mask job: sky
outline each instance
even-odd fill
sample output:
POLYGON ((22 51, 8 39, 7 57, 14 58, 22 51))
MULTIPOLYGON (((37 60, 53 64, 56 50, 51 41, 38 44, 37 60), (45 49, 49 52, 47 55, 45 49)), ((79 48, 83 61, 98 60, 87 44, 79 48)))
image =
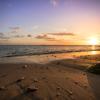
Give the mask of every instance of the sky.
POLYGON ((100 44, 100 40, 99 42, 100 36, 100 0, 0 0, 0 45, 48 45, 88 45, 89 43, 88 41, 92 39, 92 43, 94 37, 94 40, 98 40, 98 44, 100 44))

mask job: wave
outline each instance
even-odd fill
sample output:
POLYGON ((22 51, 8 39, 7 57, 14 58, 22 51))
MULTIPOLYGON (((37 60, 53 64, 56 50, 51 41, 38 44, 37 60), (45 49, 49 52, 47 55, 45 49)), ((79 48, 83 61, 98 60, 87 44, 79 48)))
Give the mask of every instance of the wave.
POLYGON ((26 56, 39 55, 49 54, 53 54, 66 53, 79 52, 83 52, 96 51, 100 51, 100 49, 97 49, 93 50, 67 50, 57 51, 53 51, 39 52, 23 52, 19 53, 17 52, 13 52, 9 54, 9 53, 6 55, 0 57, 13 57, 22 56, 26 56))

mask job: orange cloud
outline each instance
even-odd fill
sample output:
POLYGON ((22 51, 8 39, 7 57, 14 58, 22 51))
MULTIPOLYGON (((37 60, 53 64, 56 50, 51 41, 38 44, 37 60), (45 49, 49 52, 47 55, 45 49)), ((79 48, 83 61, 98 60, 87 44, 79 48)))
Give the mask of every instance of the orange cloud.
POLYGON ((62 32, 58 33, 48 33, 48 34, 53 35, 57 35, 60 36, 58 35, 63 36, 63 35, 70 36, 74 36, 76 34, 72 33, 62 32))
POLYGON ((61 41, 57 39, 49 36, 50 35, 44 34, 42 35, 38 35, 34 38, 40 39, 44 39, 50 41, 61 41))

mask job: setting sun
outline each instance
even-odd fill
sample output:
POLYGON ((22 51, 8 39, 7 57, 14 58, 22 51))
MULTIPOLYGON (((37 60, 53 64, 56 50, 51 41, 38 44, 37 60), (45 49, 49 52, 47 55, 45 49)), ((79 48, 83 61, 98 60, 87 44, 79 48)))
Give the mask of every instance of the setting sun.
POLYGON ((97 37, 91 37, 90 39, 89 37, 88 43, 91 45, 97 45, 99 40, 98 39, 97 37))

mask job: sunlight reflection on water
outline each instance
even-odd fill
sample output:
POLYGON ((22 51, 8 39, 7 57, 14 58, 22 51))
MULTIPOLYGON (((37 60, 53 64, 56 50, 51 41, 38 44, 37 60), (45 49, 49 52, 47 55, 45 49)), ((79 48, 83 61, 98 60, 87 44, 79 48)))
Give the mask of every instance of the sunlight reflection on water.
POLYGON ((91 49, 94 50, 96 49, 95 45, 92 45, 91 49))
MULTIPOLYGON (((95 55, 99 52, 96 51, 90 51, 90 54, 95 55)), ((91 49, 94 50, 96 49, 96 46, 94 45, 92 45, 91 49)))

